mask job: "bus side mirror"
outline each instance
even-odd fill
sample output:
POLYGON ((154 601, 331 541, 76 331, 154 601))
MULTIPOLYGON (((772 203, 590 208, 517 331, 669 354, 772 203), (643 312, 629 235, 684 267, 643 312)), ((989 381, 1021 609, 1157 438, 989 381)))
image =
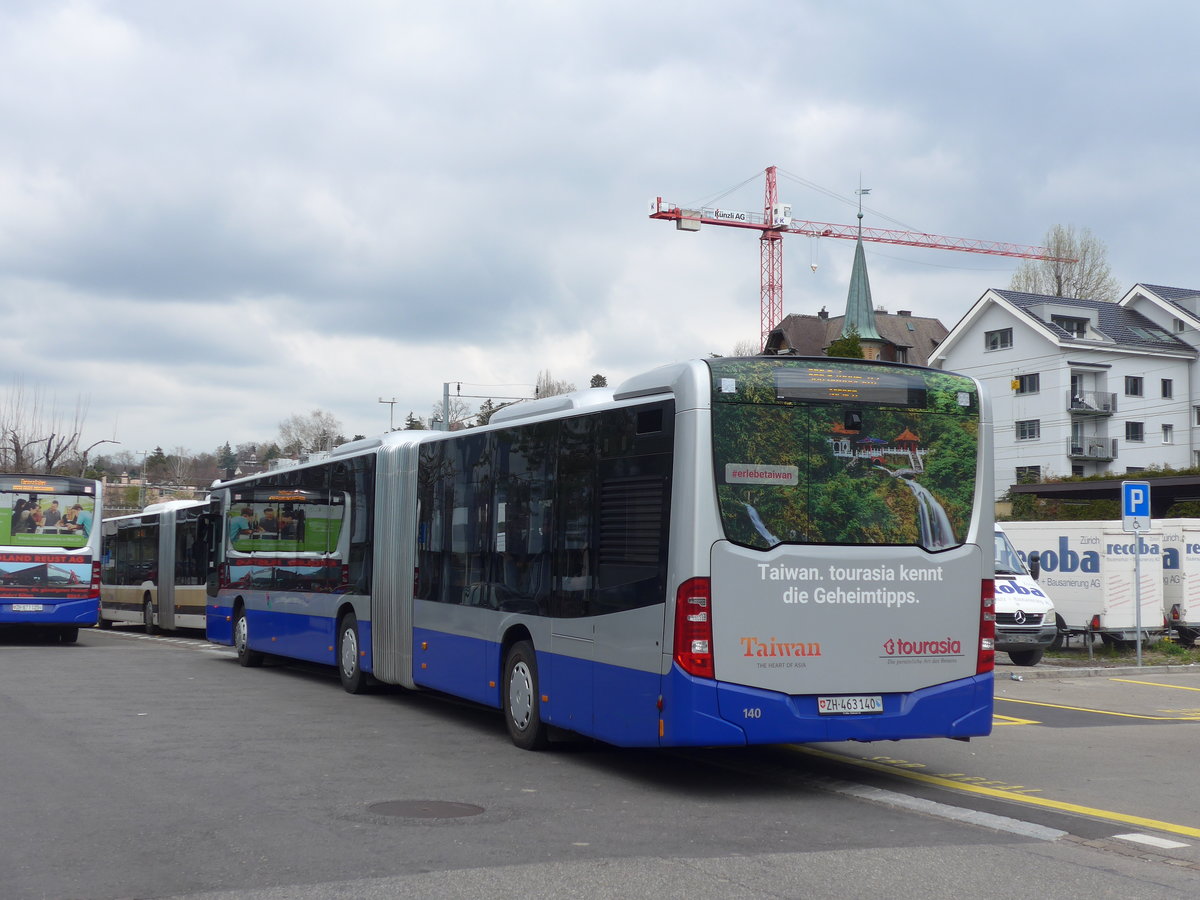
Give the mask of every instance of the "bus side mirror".
POLYGON ((1039 579, 1040 571, 1040 554, 1038 551, 1034 551, 1029 554, 1028 560, 1031 577, 1035 580, 1039 579))

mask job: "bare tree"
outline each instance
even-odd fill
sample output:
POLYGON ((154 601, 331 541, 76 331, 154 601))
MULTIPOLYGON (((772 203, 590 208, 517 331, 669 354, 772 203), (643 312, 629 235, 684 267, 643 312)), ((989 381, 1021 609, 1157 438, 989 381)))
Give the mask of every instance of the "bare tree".
POLYGON ((167 456, 166 479, 169 484, 176 485, 186 485, 191 483, 194 464, 194 459, 189 450, 182 446, 178 446, 167 456))
POLYGON ((16 378, 0 406, 0 468, 8 471, 50 473, 63 470, 69 462, 73 463, 80 452, 79 445, 88 406, 81 396, 76 399, 73 412, 68 420, 53 399, 48 405, 40 386, 27 390, 22 380, 16 378))
POLYGON ((541 398, 568 393, 576 390, 575 384, 554 379, 548 370, 543 370, 538 373, 535 392, 535 397, 541 398))
POLYGON ((342 423, 331 413, 320 409, 316 409, 307 415, 294 414, 279 423, 280 447, 284 453, 295 456, 305 452, 328 451, 341 442, 342 423))
POLYGON ((1009 286, 1011 290, 1051 296, 1114 302, 1119 299, 1120 285, 1111 274, 1106 245, 1086 227, 1077 232, 1073 225, 1053 225, 1047 233, 1043 242, 1052 256, 1077 260, 1073 262, 1057 260, 1028 260, 1021 264, 1013 275, 1009 286))
POLYGON ((449 430, 457 430, 465 426, 467 421, 474 418, 474 414, 465 399, 459 396, 451 395, 449 399, 449 410, 443 408, 443 403, 439 402, 434 405, 430 419, 430 427, 439 431, 447 413, 449 424, 449 430))

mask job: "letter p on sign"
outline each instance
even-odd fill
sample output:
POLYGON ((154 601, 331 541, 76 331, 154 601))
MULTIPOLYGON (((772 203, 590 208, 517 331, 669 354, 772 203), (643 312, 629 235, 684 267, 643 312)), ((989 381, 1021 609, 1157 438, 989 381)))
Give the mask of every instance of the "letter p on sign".
POLYGON ((1150 519, 1150 488, 1148 482, 1123 481, 1121 485, 1123 529, 1126 533, 1149 530, 1151 524, 1150 519))

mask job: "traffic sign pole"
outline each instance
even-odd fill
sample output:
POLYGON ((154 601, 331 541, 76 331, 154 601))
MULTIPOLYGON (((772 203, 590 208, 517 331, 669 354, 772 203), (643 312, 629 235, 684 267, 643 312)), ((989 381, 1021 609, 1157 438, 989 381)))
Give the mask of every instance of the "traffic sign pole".
POLYGON ((1140 532, 1143 527, 1150 529, 1150 488, 1148 482, 1123 481, 1121 487, 1123 530, 1134 534, 1135 556, 1135 583, 1134 588, 1136 639, 1137 646, 1136 663, 1138 667, 1142 667, 1142 625, 1141 602, 1141 543, 1140 532))

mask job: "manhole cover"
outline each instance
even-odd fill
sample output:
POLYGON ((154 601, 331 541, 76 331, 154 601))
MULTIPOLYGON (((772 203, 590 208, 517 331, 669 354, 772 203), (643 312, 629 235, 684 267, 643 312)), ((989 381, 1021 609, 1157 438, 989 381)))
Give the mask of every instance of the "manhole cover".
POLYGON ((470 804, 446 801, 422 800, 395 800, 373 804, 368 807, 369 812, 377 815, 398 817, 421 818, 448 818, 472 816, 481 814, 486 811, 481 807, 470 804))

